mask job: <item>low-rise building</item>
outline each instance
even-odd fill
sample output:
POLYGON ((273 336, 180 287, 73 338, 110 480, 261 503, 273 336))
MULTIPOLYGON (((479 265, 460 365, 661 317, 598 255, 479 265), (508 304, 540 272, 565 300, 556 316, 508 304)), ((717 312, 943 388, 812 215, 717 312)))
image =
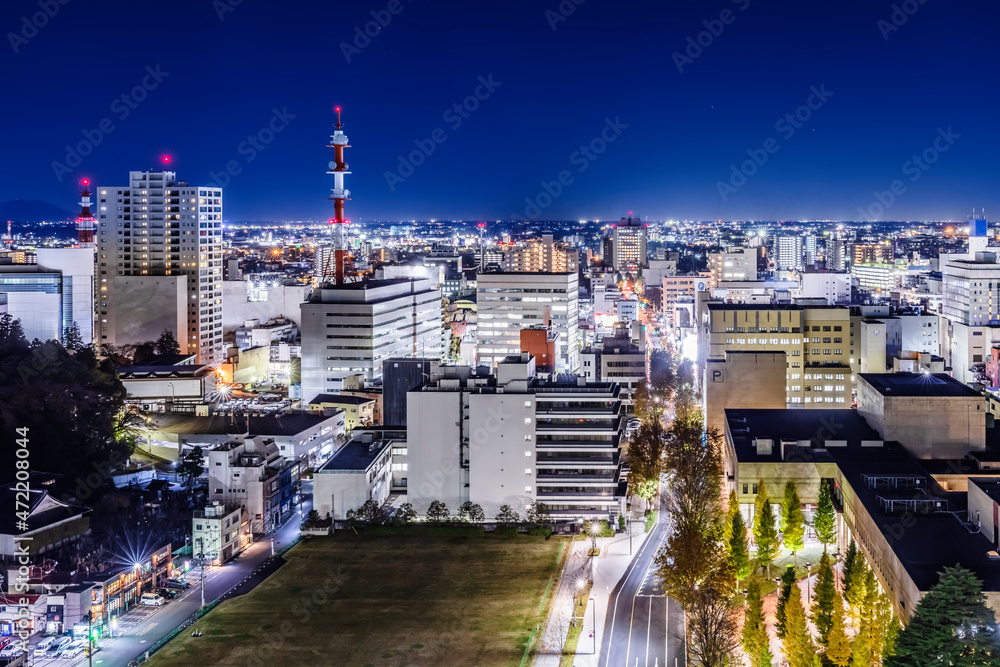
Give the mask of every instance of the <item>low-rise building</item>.
POLYGON ((392 451, 395 441, 378 437, 373 432, 365 432, 342 447, 315 472, 313 489, 314 507, 322 518, 332 516, 334 520, 344 520, 349 510, 355 510, 370 499, 380 505, 388 498, 392 485, 392 451))
POLYGON ((318 395, 309 402, 308 406, 309 412, 318 412, 326 414, 330 411, 338 411, 344 414, 346 432, 350 433, 359 426, 368 427, 375 424, 375 409, 377 400, 369 396, 324 393, 318 395))
POLYGON ((588 346, 581 353, 581 374, 589 382, 614 382, 619 384, 621 388, 620 398, 627 411, 632 409, 634 394, 640 383, 648 379, 649 369, 649 355, 646 346, 646 337, 642 326, 635 322, 636 336, 629 336, 627 324, 619 322, 615 326, 614 334, 603 338, 599 345, 588 346))
POLYGON ((241 505, 237 504, 224 505, 217 501, 193 512, 192 523, 192 535, 193 553, 196 557, 201 558, 214 565, 219 565, 228 561, 237 555, 252 543, 249 515, 241 505))

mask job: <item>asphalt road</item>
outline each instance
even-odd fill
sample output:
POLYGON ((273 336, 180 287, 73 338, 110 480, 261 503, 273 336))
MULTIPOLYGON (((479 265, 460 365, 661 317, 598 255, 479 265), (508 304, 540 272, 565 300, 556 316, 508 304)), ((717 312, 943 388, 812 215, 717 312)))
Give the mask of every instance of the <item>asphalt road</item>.
POLYGON ((662 511, 654 527, 610 597, 605 630, 598 664, 602 667, 686 667, 683 640, 683 616, 678 603, 663 594, 655 570, 655 556, 668 536, 668 525, 662 511))
MULTIPOLYGON (((140 656, 160 639, 179 626, 201 607, 200 570, 194 568, 186 576, 193 585, 172 601, 160 607, 137 607, 120 618, 118 630, 120 636, 112 639, 102 639, 98 650, 93 657, 93 664, 102 667, 126 667, 131 660, 140 656)), ((204 584, 206 603, 209 603, 253 575, 254 570, 271 556, 271 544, 269 536, 247 548, 234 562, 218 567, 206 568, 204 584)), ((301 518, 298 513, 294 514, 274 535, 274 547, 276 551, 295 540, 299 534, 301 518)), ((37 667, 80 667, 88 665, 87 657, 83 656, 72 660, 58 658, 44 659, 36 658, 33 664, 37 667)), ((312 507, 311 482, 304 482, 301 491, 301 507, 302 518, 312 507)))

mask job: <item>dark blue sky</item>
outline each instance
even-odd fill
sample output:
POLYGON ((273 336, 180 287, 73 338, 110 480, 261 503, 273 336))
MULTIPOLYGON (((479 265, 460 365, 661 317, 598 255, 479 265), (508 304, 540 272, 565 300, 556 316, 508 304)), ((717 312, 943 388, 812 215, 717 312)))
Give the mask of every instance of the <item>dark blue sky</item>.
POLYGON ((3 85, 0 200, 40 198, 73 209, 77 178, 125 185, 128 170, 155 167, 158 154, 170 153, 180 178, 203 185, 233 161, 240 170, 224 189, 227 219, 328 218, 328 148, 334 104, 344 107, 352 219, 437 218, 494 219, 523 216, 547 219, 614 218, 631 210, 650 218, 739 219, 858 219, 897 178, 904 189, 880 217, 890 219, 962 219, 973 206, 998 210, 998 24, 1000 5, 994 1, 910 0, 911 17, 890 33, 894 2, 823 2, 743 0, 636 2, 584 1, 552 30, 546 10, 559 12, 559 0, 448 2, 397 0, 401 9, 348 63, 341 46, 390 2, 272 2, 243 0, 219 19, 218 12, 237 0, 143 3, 41 0, 59 8, 34 35, 21 21, 40 11, 38 0, 7 0, 1 14, 3 85), (105 119, 115 127, 62 180, 67 146, 78 144, 105 119), (477 92, 478 78, 491 76, 498 85, 464 118, 444 112, 477 92), (262 151, 240 144, 271 124, 274 108, 291 114, 262 151), (679 71, 674 56, 706 30, 705 21, 721 34, 700 36, 708 45, 679 71), (416 151, 415 139, 435 149, 410 176, 397 157, 416 151), (799 127, 775 124, 810 101, 816 107, 799 127), (117 100, 145 80, 150 89, 134 109, 117 100), (615 139, 593 158, 574 152, 602 136, 615 139), (550 201, 542 186, 565 171, 562 191, 550 201), (766 163, 745 165, 746 183, 730 169, 749 159, 748 150, 766 163), (936 162, 916 168, 909 160, 927 149, 936 162), (809 99, 812 86, 825 86, 829 100, 809 99), (952 127, 951 139, 934 145, 940 129, 952 127), (388 185, 386 171, 407 176, 388 185), (720 193, 720 181, 740 187, 720 193), (159 65, 162 82, 147 74, 159 65))

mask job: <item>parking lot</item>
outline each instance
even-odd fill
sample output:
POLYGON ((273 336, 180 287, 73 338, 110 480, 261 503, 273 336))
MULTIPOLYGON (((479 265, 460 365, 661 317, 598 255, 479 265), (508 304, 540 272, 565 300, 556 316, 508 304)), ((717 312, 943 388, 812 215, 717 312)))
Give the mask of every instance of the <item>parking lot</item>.
POLYGON ((221 399, 215 406, 215 413, 222 415, 245 416, 243 415, 257 416, 287 410, 291 407, 292 401, 288 399, 265 401, 258 399, 248 399, 234 398, 229 400, 221 399))

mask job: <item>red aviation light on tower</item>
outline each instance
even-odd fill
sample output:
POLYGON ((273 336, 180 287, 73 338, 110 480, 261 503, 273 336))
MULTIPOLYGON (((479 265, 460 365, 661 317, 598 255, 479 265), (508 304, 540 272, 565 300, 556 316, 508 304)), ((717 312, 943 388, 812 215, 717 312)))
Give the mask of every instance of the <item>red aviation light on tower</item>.
POLYGON ((91 203, 89 187, 89 179, 81 179, 81 200, 79 204, 81 207, 81 212, 76 221, 76 225, 78 234, 78 242, 80 247, 94 247, 94 241, 96 222, 91 212, 91 203))
MULTIPOLYGON (((344 158, 344 149, 349 147, 348 139, 343 132, 339 106, 335 106, 336 119, 335 130, 328 145, 334 149, 334 160, 329 163, 327 173, 334 176, 334 186, 328 199, 334 202, 334 218, 330 220, 334 260, 333 275, 336 286, 343 285, 347 258, 347 243, 345 226, 348 222, 344 214, 345 203, 350 197, 350 191, 344 188, 344 175, 349 173, 347 164, 344 158)), ((325 279, 326 274, 320 278, 325 279)))
POLYGON ((163 154, 161 157, 161 161, 164 165, 168 165, 172 162, 172 158, 171 156, 167 154, 163 154))

